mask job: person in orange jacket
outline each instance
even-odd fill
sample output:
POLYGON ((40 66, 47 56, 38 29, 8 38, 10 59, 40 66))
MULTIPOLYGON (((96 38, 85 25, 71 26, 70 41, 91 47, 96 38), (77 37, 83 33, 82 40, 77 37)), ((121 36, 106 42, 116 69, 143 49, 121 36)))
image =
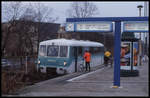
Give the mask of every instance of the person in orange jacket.
POLYGON ((86 63, 86 72, 88 67, 90 72, 90 66, 91 56, 90 52, 86 50, 84 54, 84 58, 86 63))

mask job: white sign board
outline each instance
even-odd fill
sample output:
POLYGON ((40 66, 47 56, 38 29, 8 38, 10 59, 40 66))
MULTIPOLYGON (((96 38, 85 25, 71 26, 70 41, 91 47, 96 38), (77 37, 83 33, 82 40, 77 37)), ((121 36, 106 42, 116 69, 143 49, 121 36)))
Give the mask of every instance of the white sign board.
POLYGON ((123 31, 126 32, 148 32, 148 22, 141 22, 137 21, 139 22, 135 21, 137 22, 124 22, 123 27, 124 25, 123 29, 124 27, 123 31))
POLYGON ((112 30, 112 22, 100 22, 94 23, 96 22, 89 23, 83 22, 85 23, 77 23, 76 26, 76 31, 91 31, 89 32, 94 31, 103 31, 101 32, 105 31, 104 32, 106 31, 111 32, 112 30))
POLYGON ((112 32, 113 28, 113 26, 112 22, 73 22, 75 23, 68 22, 67 24, 66 22, 66 27, 65 28, 67 32, 78 32, 76 31, 81 32, 112 32))

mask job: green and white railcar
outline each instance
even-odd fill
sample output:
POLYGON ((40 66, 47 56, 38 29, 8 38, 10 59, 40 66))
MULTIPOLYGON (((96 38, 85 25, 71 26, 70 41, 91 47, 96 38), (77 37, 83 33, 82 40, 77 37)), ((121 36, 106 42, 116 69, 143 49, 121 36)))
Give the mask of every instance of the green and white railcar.
POLYGON ((79 65, 82 63, 83 57, 85 50, 89 50, 92 56, 91 57, 91 67, 101 66, 104 62, 104 45, 100 43, 91 41, 76 40, 72 39, 73 40, 63 39, 52 39, 54 40, 49 40, 40 42, 39 46, 38 61, 37 68, 42 72, 47 72, 51 70, 51 69, 55 71, 57 72, 55 73, 62 74, 67 73, 71 73, 79 71, 79 65))

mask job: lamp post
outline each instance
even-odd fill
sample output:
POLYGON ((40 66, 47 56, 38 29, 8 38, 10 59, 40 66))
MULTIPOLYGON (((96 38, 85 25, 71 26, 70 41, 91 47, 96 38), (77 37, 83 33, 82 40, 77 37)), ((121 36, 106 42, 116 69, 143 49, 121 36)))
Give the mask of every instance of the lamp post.
MULTIPOLYGON (((146 51, 145 51, 147 56, 148 52, 148 46, 149 44, 148 43, 149 39, 148 41, 149 35, 148 34, 150 33, 145 33, 145 47, 146 51)), ((148 8, 149 10, 148 6, 149 2, 145 1, 144 4, 144 16, 147 17, 148 17, 149 14, 147 13, 149 12, 148 8)))
MULTIPOLYGON (((142 5, 138 5, 137 8, 139 8, 139 17, 141 17, 141 9, 144 7, 142 5)), ((139 62, 141 66, 142 62, 141 61, 142 49, 141 50, 141 51, 139 55, 140 55, 140 62, 139 62)), ((140 34, 140 43, 142 43, 141 38, 141 31, 140 34)), ((140 44, 141 49, 143 47, 141 45, 143 44, 140 44)))
MULTIPOLYGON (((137 8, 139 8, 139 17, 141 17, 141 9, 144 7, 142 5, 138 5, 137 8)), ((140 34, 140 41, 141 39, 141 32, 140 34)))
POLYGON ((141 18, 141 8, 143 8, 143 6, 142 5, 138 5, 137 8, 139 8, 139 15, 141 18))

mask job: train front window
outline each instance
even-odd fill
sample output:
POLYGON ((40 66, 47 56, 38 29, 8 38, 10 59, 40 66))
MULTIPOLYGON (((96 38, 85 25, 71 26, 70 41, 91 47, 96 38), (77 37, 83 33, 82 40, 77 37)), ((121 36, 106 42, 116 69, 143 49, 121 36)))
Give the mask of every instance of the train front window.
POLYGON ((67 57, 68 49, 68 47, 66 46, 60 46, 60 57, 67 57))
POLYGON ((46 56, 46 45, 40 45, 39 54, 41 56, 46 56))
POLYGON ((59 46, 53 45, 48 45, 47 50, 47 56, 56 57, 58 56, 59 48, 59 46))

